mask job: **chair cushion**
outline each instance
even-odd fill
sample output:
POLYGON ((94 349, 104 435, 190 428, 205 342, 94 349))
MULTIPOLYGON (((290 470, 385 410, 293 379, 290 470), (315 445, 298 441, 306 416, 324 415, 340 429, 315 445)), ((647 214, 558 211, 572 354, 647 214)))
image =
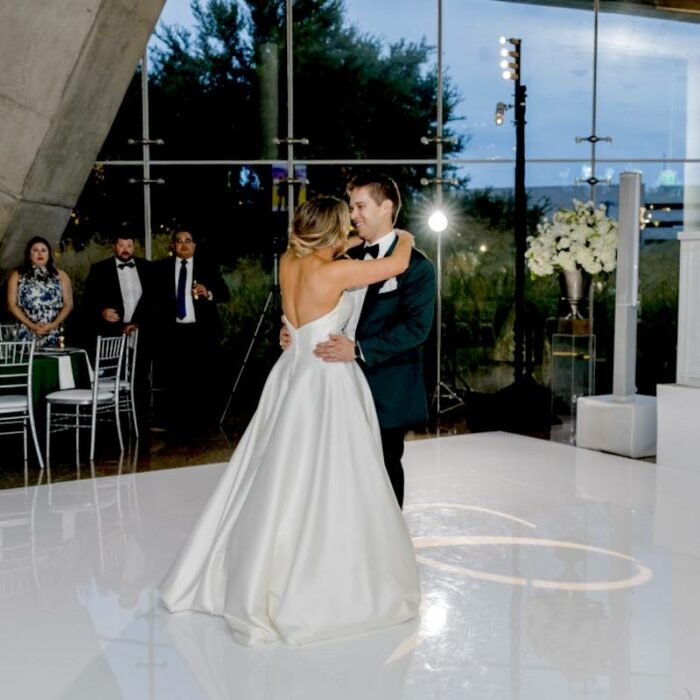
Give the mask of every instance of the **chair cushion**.
MULTIPOLYGON (((99 386, 100 390, 104 390, 114 392, 116 383, 115 380, 103 380, 99 382, 99 386)), ((129 391, 130 389, 129 383, 123 380, 122 380, 119 387, 120 391, 129 391)))
POLYGON ((0 413, 8 413, 26 410, 28 403, 26 395, 0 395, 0 413))
MULTIPOLYGON (((91 389, 68 389, 53 392, 47 395, 47 402, 65 404, 77 404, 84 405, 92 403, 92 399, 93 393, 91 389)), ((103 403, 113 400, 115 392, 99 390, 97 398, 98 403, 103 403)))

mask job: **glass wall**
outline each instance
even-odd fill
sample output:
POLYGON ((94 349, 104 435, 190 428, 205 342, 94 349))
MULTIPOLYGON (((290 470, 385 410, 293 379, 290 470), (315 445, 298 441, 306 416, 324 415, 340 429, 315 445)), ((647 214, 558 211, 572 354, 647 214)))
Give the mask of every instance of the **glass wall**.
MULTIPOLYGON (((344 4, 273 0, 253 3, 201 3, 203 14, 195 20, 186 0, 170 0, 148 50, 148 99, 150 138, 164 141, 150 146, 150 178, 163 184, 128 184, 143 178, 141 145, 127 142, 142 139, 142 82, 139 68, 64 238, 78 248, 106 233, 108 222, 126 223, 153 236, 153 257, 167 254, 167 232, 175 222, 199 227, 209 250, 225 269, 234 294, 228 314, 227 348, 242 353, 273 280, 274 256, 284 249, 289 211, 299 199, 321 192, 341 194, 350 174, 366 167, 391 173, 399 180, 406 203, 399 223, 417 233, 420 244, 435 260, 438 244, 442 255, 443 371, 450 386, 495 392, 512 382, 515 253, 513 83, 501 79, 499 36, 521 38, 521 81, 527 86, 526 169, 529 231, 546 213, 592 197, 617 217, 617 183, 623 170, 642 171, 647 224, 641 262, 640 388, 653 394, 656 382, 672 380, 676 348, 653 349, 652 328, 661 324, 668 339, 675 335, 676 234, 690 217, 700 217, 695 195, 699 187, 699 96, 696 89, 700 27, 681 14, 675 20, 628 14, 605 13, 599 16, 596 65, 593 1, 579 9, 497 0, 434 0, 400 1, 348 0, 344 4), (442 56, 445 177, 459 180, 442 188, 450 213, 450 228, 439 241, 425 227, 436 189, 420 180, 436 176, 437 53, 442 56), (503 124, 497 126, 493 117, 499 101, 507 107, 503 124), (293 202, 289 202, 287 172, 294 172, 293 202), (594 147, 587 139, 593 132, 603 140, 594 147), (293 13, 289 48, 286 17, 293 13), (592 190, 586 181, 594 175, 601 182, 592 190), (144 200, 151 222, 144 223, 144 200)), ((559 283, 553 278, 527 279, 528 350, 538 382, 549 384, 549 340, 558 315, 559 283)), ((609 389, 614 278, 596 280, 593 309, 598 345, 598 392, 609 389)))

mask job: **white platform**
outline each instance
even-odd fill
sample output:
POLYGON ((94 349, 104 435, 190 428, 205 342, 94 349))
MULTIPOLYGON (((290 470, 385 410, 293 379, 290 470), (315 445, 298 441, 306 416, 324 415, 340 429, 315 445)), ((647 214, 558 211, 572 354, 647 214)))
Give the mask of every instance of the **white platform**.
POLYGON ((679 384, 700 387, 700 230, 682 232, 677 235, 680 243, 679 294, 678 319, 677 366, 677 380, 679 384))
POLYGON ((234 643, 221 619, 194 614, 167 615, 158 605, 156 587, 217 479, 222 465, 143 473, 0 492, 0 696, 5 700, 166 700, 234 699, 239 700, 665 700, 700 697, 700 609, 697 592, 700 587, 700 509, 695 507, 700 475, 668 468, 656 470, 655 465, 515 435, 490 433, 407 443, 407 519, 420 561, 424 596, 421 622, 377 633, 300 648, 241 648, 234 643))
POLYGON ((657 409, 656 398, 651 396, 635 395, 626 401, 619 401, 612 395, 598 395, 600 396, 579 397, 577 401, 576 420, 576 444, 580 447, 599 450, 636 459, 655 455, 657 446, 657 409))
POLYGON ((675 384, 657 385, 658 415, 658 443, 657 464, 682 468, 695 468, 700 474, 700 387, 675 384))

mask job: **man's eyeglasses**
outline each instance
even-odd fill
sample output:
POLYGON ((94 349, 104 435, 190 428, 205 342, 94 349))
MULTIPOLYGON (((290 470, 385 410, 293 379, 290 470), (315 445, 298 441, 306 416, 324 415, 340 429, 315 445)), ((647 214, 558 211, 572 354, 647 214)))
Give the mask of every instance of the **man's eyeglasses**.
POLYGON ((185 239, 182 239, 176 238, 175 241, 176 244, 190 244, 194 243, 193 239, 189 238, 185 239))

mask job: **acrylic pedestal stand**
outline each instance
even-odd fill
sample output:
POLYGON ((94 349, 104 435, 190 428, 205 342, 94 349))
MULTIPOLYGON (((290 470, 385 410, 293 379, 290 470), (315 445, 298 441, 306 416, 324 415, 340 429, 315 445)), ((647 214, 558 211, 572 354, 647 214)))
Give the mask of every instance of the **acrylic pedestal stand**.
POLYGON ((555 333, 552 338, 552 369, 551 382, 552 404, 552 425, 550 437, 551 441, 576 444, 576 411, 578 397, 591 395, 594 390, 595 362, 595 336, 563 333, 555 333))

